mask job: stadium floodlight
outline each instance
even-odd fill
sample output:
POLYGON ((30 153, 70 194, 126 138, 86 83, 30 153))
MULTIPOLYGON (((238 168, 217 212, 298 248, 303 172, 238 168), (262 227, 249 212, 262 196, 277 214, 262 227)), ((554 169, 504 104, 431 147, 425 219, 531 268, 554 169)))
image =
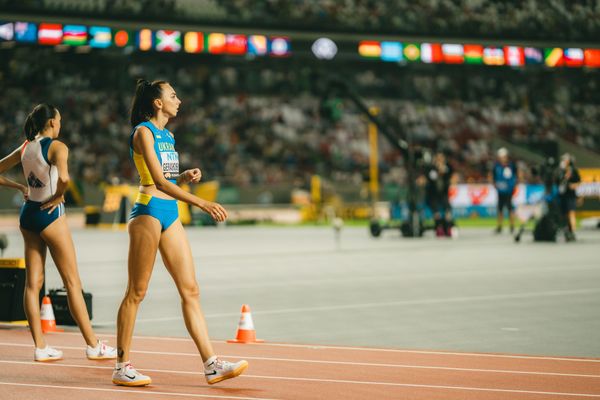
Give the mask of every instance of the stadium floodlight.
POLYGON ((311 49, 313 53, 318 59, 329 60, 333 59, 337 54, 338 48, 334 41, 326 37, 322 37, 317 39, 312 45, 311 49))

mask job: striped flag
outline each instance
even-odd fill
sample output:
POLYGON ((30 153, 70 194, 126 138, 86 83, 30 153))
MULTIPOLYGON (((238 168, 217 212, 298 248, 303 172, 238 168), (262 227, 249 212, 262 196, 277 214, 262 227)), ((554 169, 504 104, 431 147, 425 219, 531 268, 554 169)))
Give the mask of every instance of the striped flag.
POLYGON ((87 28, 82 25, 65 25, 63 29, 63 44, 74 46, 79 46, 87 44, 87 28))
POLYGON ((569 67, 579 67, 583 66, 584 62, 584 54, 583 49, 579 48, 568 48, 564 50, 564 57, 565 65, 569 67))
POLYGON ((438 63, 442 62, 443 58, 442 49, 440 44, 434 43, 423 43, 421 46, 421 60, 425 63, 438 63))
POLYGON ((373 58, 381 56, 382 51, 380 42, 374 41, 360 41, 359 44, 358 51, 360 56, 365 57, 373 58))
POLYGON ((143 29, 138 32, 137 40, 138 48, 142 51, 148 51, 152 49, 154 40, 153 39, 153 34, 151 30, 149 29, 143 29))
POLYGON ((204 49, 204 37, 203 33, 199 32, 187 32, 184 36, 184 48, 185 52, 190 53, 201 53, 204 49))
POLYGON ((525 62, 525 57, 523 48, 518 46, 505 46, 504 49, 504 53, 506 65, 511 66, 524 66, 525 62))
POLYGON ((38 43, 44 45, 56 45, 61 44, 63 36, 63 28, 61 24, 40 23, 38 31, 38 43))
POLYGON ((462 44, 442 44, 443 62, 451 64, 460 64, 464 63, 464 49, 462 44))
POLYGON ((464 44, 464 59, 467 64, 483 64, 483 50, 484 50, 482 45, 476 45, 464 44))
POLYGON ((89 43, 91 47, 96 48, 105 48, 110 47, 112 40, 111 28, 107 27, 92 26, 89 29, 90 40, 89 43))

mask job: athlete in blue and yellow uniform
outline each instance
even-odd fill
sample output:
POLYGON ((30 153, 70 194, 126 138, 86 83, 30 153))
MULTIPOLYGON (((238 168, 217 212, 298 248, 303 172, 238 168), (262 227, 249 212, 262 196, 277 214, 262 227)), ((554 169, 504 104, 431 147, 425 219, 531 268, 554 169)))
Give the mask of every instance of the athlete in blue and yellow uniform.
POLYGON ((26 284, 24 299, 24 306, 33 339, 35 344, 34 361, 54 361, 62 358, 62 352, 47 345, 43 335, 40 318, 39 294, 43 285, 46 251, 48 247, 67 291, 70 312, 77 323, 87 344, 86 355, 89 359, 116 359, 116 349, 98 341, 92 329, 82 293, 82 288, 78 272, 75 251, 70 231, 65 218, 63 196, 69 184, 68 159, 68 147, 57 139, 61 126, 61 115, 55 107, 47 104, 39 104, 28 116, 25 122, 24 130, 27 140, 11 154, 0 161, 0 174, 21 163, 27 183, 27 187, 0 177, 0 185, 8 186, 19 189, 25 194, 26 200, 21 209, 20 220, 20 228, 25 242, 26 284))
POLYGON ((128 262, 128 286, 119 310, 117 321, 117 335, 118 359, 112 377, 113 384, 129 386, 143 386, 151 383, 151 379, 137 371, 129 361, 130 344, 138 308, 146 293, 158 249, 168 271, 173 278, 181 298, 182 308, 185 324, 203 360, 206 380, 210 384, 238 376, 247 368, 248 364, 245 360, 234 363, 221 360, 215 356, 199 300, 199 292, 191 250, 183 227, 178 217, 177 199, 205 211, 217 221, 224 221, 228 215, 221 205, 201 199, 179 188, 176 183, 198 183, 201 177, 200 169, 191 169, 179 174, 179 158, 174 146, 175 142, 173 135, 165 127, 170 118, 176 117, 181 102, 169 82, 139 80, 131 109, 131 123, 133 130, 129 142, 131 155, 140 176, 139 194, 132 211, 128 228, 130 239, 128 262))
MULTIPOLYGON (((176 184, 179 177, 179 157, 174 147, 175 141, 173 134, 166 129, 159 129, 151 121, 145 121, 136 126, 130 136, 129 144, 131 156, 140 175, 140 186, 145 187, 154 185, 154 181, 142 154, 135 152, 133 145, 133 139, 136 132, 142 127, 147 128, 151 133, 154 140, 154 154, 159 161, 161 168, 161 173, 168 182, 176 184)), ((167 230, 178 217, 178 209, 176 200, 172 199, 165 199, 148 194, 141 191, 138 195, 134 206, 132 210, 130 218, 134 218, 143 215, 148 215, 158 219, 161 225, 161 231, 167 230)), ((193 170, 191 174, 197 174, 200 170, 193 170)))

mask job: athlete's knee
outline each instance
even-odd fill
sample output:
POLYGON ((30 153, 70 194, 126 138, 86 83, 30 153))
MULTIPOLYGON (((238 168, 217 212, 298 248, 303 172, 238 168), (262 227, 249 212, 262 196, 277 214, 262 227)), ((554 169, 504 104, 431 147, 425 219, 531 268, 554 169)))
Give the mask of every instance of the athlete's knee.
POLYGON ((194 300, 198 299, 200 294, 200 290, 198 285, 196 281, 192 283, 186 284, 182 287, 180 289, 180 293, 182 300, 186 301, 189 300, 194 300))
POLYGON ((68 277, 63 280, 63 283, 68 294, 69 294, 82 291, 82 285, 80 279, 77 277, 68 277))
POLYGON ((141 303, 144 299, 146 295, 148 286, 146 285, 135 285, 131 287, 130 287, 127 292, 127 299, 132 302, 137 304, 141 303))
POLYGON ((26 290, 36 292, 34 293, 39 293, 39 292, 43 286, 44 282, 44 276, 40 274, 40 276, 33 278, 27 278, 26 281, 26 290))

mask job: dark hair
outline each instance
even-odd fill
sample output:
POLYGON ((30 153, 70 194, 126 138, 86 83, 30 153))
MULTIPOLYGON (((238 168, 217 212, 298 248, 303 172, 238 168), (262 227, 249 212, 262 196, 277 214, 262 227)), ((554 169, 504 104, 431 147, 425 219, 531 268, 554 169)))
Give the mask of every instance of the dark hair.
POLYGON ((162 84, 167 84, 168 82, 161 80, 157 80, 150 82, 144 79, 138 79, 137 82, 135 94, 132 103, 130 111, 130 120, 132 127, 134 127, 141 123, 150 119, 154 114, 153 101, 161 97, 162 95, 162 84))
POLYGON ((39 132, 43 130, 48 120, 55 118, 58 111, 56 107, 47 103, 43 103, 38 105, 30 112, 25 121, 23 131, 26 137, 31 142, 39 132))

